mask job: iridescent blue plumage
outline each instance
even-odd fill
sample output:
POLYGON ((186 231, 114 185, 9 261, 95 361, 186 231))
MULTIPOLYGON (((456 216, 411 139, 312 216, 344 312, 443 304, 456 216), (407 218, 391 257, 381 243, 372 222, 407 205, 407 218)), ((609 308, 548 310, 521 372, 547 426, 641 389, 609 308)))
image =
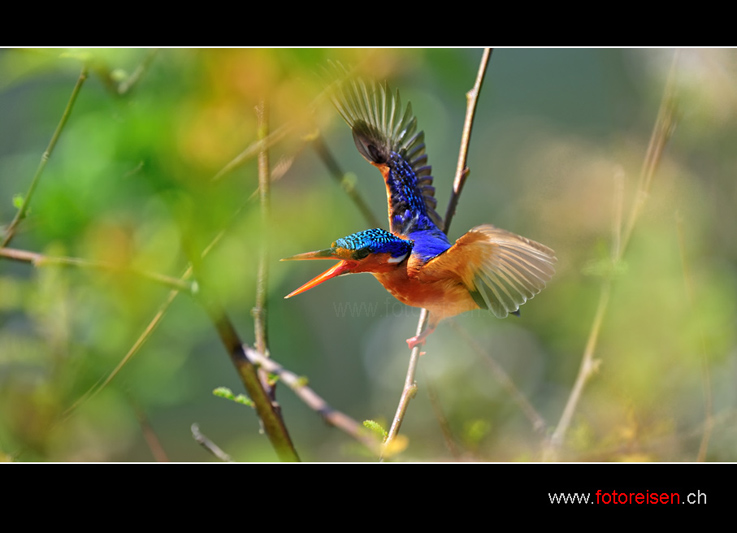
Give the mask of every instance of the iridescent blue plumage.
POLYGON ((386 164, 385 179, 390 199, 391 210, 390 215, 390 226, 395 233, 406 236, 414 242, 413 254, 423 262, 427 261, 447 250, 451 246, 445 234, 435 223, 428 214, 428 210, 425 199, 421 194, 418 185, 418 179, 414 170, 405 159, 395 152, 391 152, 386 164))
POLYGON ((411 229, 425 230, 435 226, 427 213, 427 207, 424 199, 419 192, 417 176, 410 164, 401 156, 395 152, 391 152, 385 164, 388 168, 386 180, 392 208, 390 225, 404 234, 411 229))
POLYGON ((388 253, 393 258, 405 258, 412 250, 414 244, 410 241, 402 239, 383 229, 376 228, 359 232, 339 239, 333 243, 332 248, 341 248, 361 252, 361 254, 375 254, 388 253))
POLYGON ((414 257, 418 259, 420 263, 424 263, 446 251, 451 247, 446 235, 439 228, 436 227, 423 230, 412 231, 406 235, 414 244, 412 252, 414 257))

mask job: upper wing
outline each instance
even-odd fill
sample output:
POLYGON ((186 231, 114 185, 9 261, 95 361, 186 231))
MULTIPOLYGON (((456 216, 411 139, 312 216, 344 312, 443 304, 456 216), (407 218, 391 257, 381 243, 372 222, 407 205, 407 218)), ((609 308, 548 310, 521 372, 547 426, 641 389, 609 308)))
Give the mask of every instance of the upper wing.
POLYGON ((338 111, 352 129, 355 144, 363 157, 380 169, 386 182, 390 230, 397 235, 408 235, 417 230, 424 230, 443 227, 441 217, 435 212, 436 202, 431 168, 427 163, 423 131, 415 133, 418 124, 409 103, 403 111, 398 91, 392 94, 387 84, 369 83, 349 76, 340 64, 335 68, 343 74, 342 79, 333 83, 329 89, 331 98, 338 111))
POLYGON ((428 282, 439 279, 460 279, 480 307, 489 309, 496 317, 503 318, 518 311, 519 307, 542 290, 554 273, 554 264, 557 260, 553 250, 541 244, 490 225, 483 225, 474 228, 458 239, 451 248, 419 268, 416 276, 422 281, 428 282))

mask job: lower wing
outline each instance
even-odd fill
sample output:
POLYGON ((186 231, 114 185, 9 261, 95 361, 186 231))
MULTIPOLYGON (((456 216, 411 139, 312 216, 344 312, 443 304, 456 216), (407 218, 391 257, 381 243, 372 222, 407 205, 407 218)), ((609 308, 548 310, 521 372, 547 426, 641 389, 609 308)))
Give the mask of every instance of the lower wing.
POLYGON ((490 225, 483 225, 474 228, 458 239, 453 246, 421 267, 417 274, 420 281, 434 281, 440 279, 460 279, 469 291, 479 307, 489 309, 497 318, 504 318, 510 313, 516 313, 521 305, 541 291, 554 273, 554 264, 557 260, 553 250, 539 243, 490 225))

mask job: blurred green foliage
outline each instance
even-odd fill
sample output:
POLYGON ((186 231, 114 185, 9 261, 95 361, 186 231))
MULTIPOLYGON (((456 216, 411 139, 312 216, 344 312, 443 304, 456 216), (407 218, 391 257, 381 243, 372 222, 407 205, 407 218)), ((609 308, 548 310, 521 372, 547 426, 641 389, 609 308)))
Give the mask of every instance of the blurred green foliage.
MULTIPOLYGON (((276 361, 300 376, 333 407, 360 421, 371 419, 388 428, 400 395, 409 354, 404 339, 413 335, 420 311, 398 303, 370 276, 344 276, 288 301, 282 298, 325 266, 278 262, 278 258, 320 248, 368 225, 306 140, 317 130, 381 221, 387 201, 378 173, 356 152, 349 130, 320 95, 320 68, 336 59, 392 83, 412 105, 425 136, 441 214, 449 196, 465 111, 465 93, 473 84, 482 51, 463 49, 101 49, 0 50, 0 237, 6 233, 85 63, 91 70, 10 247, 55 256, 69 256, 178 277, 187 269, 189 252, 199 254, 220 234, 222 238, 203 261, 203 275, 221 300, 245 342, 252 344, 257 258, 262 236, 254 158, 213 182, 213 177, 257 139, 255 105, 268 101, 271 131, 289 126, 289 133, 272 147, 272 225, 268 228, 270 353, 276 361)), ((499 49, 492 56, 476 117, 469 157, 470 175, 449 235, 453 240, 477 224, 492 223, 552 246, 560 259, 550 287, 522 309, 522 318, 500 321, 485 313, 469 313, 455 319, 505 370, 552 431, 575 379, 605 275, 617 276, 595 355, 601 366, 584 391, 562 457, 575 460, 692 461, 698 458, 707 422, 712 422, 705 459, 734 462, 737 291, 736 184, 737 51, 683 50, 678 71, 679 119, 623 262, 613 270, 606 263, 613 236, 617 175, 623 175, 623 211, 629 211, 671 61, 673 50, 499 49)), ((109 385, 68 414, 67 410, 118 366, 167 298, 169 288, 137 276, 75 267, 33 266, 0 258, 0 456, 22 461, 152 461, 151 431, 171 461, 215 461, 190 436, 193 423, 237 461, 276 460, 252 410, 214 396, 214 388, 244 391, 208 317, 191 297, 179 295, 158 327, 109 385)), ((407 440, 398 460, 537 460, 543 440, 495 377, 488 364, 455 329, 444 323, 431 337, 420 363, 419 389, 401 429, 407 440)), ((347 435, 330 428, 281 383, 276 395, 301 458, 316 461, 373 460, 347 435)))

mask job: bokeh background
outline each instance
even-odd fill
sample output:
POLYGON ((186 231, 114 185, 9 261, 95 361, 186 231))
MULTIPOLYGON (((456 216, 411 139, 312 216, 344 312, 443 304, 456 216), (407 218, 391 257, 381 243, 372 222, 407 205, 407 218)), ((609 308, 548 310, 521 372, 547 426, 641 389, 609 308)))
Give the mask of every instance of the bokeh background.
MULTIPOLYGON (((547 244, 558 252, 557 274, 546 290, 522 308, 522 317, 498 320, 486 313, 469 313, 441 326, 429 339, 417 377, 419 389, 401 429, 407 445, 394 461, 535 461, 557 423, 576 377, 605 276, 615 276, 596 351, 598 370, 585 386, 559 458, 580 461, 732 461, 736 459, 737 192, 737 51, 721 49, 682 49, 677 69, 678 120, 621 263, 608 268, 618 207, 629 214, 674 53, 671 49, 498 49, 493 52, 478 107, 468 161, 471 172, 449 234, 453 240, 475 225, 489 222, 547 244), (540 433, 491 371, 492 356, 547 425, 540 433), (486 353, 472 349, 468 336, 486 353)), ((0 236, 4 234, 30 182, 85 62, 91 69, 11 248, 98 261, 179 277, 188 265, 187 249, 201 251, 219 234, 223 236, 203 262, 203 271, 245 342, 254 343, 253 310, 261 230, 255 158, 213 182, 213 177, 257 139, 256 105, 266 97, 271 131, 286 127, 287 134, 272 147, 271 225, 269 229, 268 328, 271 357, 307 381, 330 405, 359 421, 370 419, 388 427, 399 400, 409 357, 405 339, 414 334, 420 310, 399 305, 370 275, 341 277, 287 301, 282 297, 327 267, 325 263, 280 263, 279 258, 329 246, 333 240, 370 226, 313 149, 319 135, 385 228, 385 192, 378 173, 356 151, 348 128, 321 95, 320 71, 332 59, 391 82, 412 105, 424 134, 443 215, 455 171, 466 102, 482 53, 480 49, 93 49, 0 50, 0 236), (124 95, 115 91, 142 67, 139 79, 124 95)), ((178 295, 159 326, 110 384, 67 416, 67 410, 119 364, 168 297, 169 288, 139 277, 72 267, 33 266, 0 258, 0 457, 22 461, 215 461, 191 436, 192 423, 237 461, 276 461, 252 409, 212 394, 217 386, 244 391, 207 314, 187 295, 178 295)), ((279 384, 276 394, 300 457, 312 461, 375 461, 351 436, 328 426, 285 386, 279 384)))

